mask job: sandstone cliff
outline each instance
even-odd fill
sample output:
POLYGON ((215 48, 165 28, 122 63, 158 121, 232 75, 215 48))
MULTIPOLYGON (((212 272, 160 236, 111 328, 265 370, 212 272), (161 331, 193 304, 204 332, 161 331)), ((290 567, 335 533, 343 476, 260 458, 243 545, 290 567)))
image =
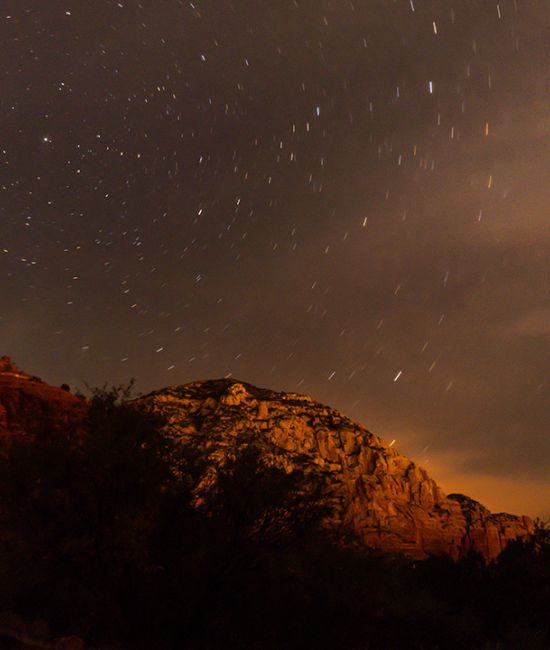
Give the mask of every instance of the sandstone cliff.
POLYGON ((304 457, 327 473, 332 501, 337 503, 333 524, 352 531, 363 543, 386 552, 404 553, 411 557, 421 559, 434 554, 447 554, 456 559, 472 550, 480 553, 488 560, 494 559, 510 540, 527 535, 534 530, 530 518, 503 514, 492 514, 479 503, 462 495, 445 495, 425 471, 373 434, 335 410, 302 395, 270 391, 237 381, 225 379, 199 382, 160 390, 137 400, 139 406, 162 414, 167 420, 170 432, 184 441, 190 436, 207 436, 220 450, 222 456, 240 439, 253 435, 263 437, 280 452, 277 462, 292 467, 294 457, 302 463, 304 457))

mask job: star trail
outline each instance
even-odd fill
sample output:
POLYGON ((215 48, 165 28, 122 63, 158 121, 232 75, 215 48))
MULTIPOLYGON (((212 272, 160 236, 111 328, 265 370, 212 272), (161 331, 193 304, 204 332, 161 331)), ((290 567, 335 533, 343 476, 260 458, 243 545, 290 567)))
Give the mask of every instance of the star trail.
POLYGON ((550 206, 550 5, 534 0, 195 0, 95 0, 6 0, 0 9, 0 331, 2 347, 26 371, 74 388, 135 379, 141 392, 197 379, 231 376, 265 387, 306 393, 347 413, 424 466, 447 491, 465 491, 491 508, 549 516, 550 206))

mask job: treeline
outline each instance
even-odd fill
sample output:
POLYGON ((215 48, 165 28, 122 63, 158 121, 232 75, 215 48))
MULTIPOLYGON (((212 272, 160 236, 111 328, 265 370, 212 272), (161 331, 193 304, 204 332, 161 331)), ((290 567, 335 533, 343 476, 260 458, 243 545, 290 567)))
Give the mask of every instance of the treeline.
POLYGON ((46 428, 35 443, 16 446, 0 466, 0 611, 25 621, 45 621, 50 637, 77 634, 94 648, 177 650, 273 650, 317 648, 330 650, 453 649, 550 649, 550 546, 543 526, 528 542, 512 544, 490 567, 475 555, 457 564, 444 557, 416 563, 399 557, 383 558, 363 550, 342 549, 320 525, 328 510, 319 503, 324 478, 306 465, 289 473, 270 465, 261 441, 251 438, 240 443, 217 471, 216 481, 211 474, 217 447, 204 437, 182 445, 164 433, 161 419, 135 410, 119 389, 95 391, 86 423, 62 436, 46 428))

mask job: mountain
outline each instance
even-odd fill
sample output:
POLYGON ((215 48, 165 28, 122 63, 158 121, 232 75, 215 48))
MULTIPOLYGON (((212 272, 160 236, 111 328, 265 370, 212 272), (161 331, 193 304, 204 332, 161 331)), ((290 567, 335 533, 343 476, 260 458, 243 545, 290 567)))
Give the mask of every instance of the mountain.
POLYGON ((198 381, 157 391, 135 401, 139 407, 161 414, 166 420, 170 432, 184 443, 189 437, 202 436, 219 448, 221 457, 250 436, 266 441, 266 450, 279 464, 288 468, 296 464, 311 463, 326 474, 331 502, 337 504, 332 525, 352 533, 363 543, 385 552, 400 553, 418 559, 445 554, 457 559, 473 551, 481 553, 488 562, 497 557, 509 541, 530 534, 535 529, 530 518, 500 513, 495 515, 473 499, 459 494, 446 496, 425 471, 378 437, 337 411, 303 395, 261 389, 233 379, 198 381))
MULTIPOLYGON (((473 551, 480 553, 489 561, 497 557, 509 541, 526 536, 534 531, 533 521, 526 517, 491 513, 479 503, 463 495, 445 495, 425 471, 378 437, 337 411, 306 396, 263 389, 232 379, 219 379, 166 388, 134 400, 136 408, 157 413, 164 417, 169 432, 183 443, 198 435, 215 451, 220 462, 250 437, 264 442, 265 451, 274 463, 287 468, 308 466, 324 474, 327 486, 327 498, 334 507, 333 515, 328 523, 343 534, 351 533, 359 542, 384 552, 405 554, 418 560, 433 555, 448 555, 457 559, 473 551)), ((0 453, 6 454, 15 439, 32 439, 41 434, 46 421, 61 431, 76 423, 85 413, 86 401, 61 388, 55 387, 19 370, 7 356, 0 359, 0 453)))

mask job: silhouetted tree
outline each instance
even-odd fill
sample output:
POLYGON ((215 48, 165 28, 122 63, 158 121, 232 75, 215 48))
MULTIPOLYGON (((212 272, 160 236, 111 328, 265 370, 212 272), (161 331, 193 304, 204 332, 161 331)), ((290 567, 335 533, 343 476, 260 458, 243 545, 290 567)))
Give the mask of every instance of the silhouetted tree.
POLYGON ((139 411, 128 401, 129 391, 125 386, 94 390, 85 423, 62 432, 46 425, 35 441, 14 446, 9 459, 0 460, 0 491, 4 524, 9 533, 0 543, 0 607, 31 616, 44 616, 58 632, 75 631, 88 637, 129 639, 134 647, 151 646, 151 634, 156 642, 186 644, 193 629, 198 639, 208 626, 203 614, 233 597, 232 588, 249 582, 268 551, 289 544, 314 528, 321 515, 315 480, 298 470, 287 472, 268 464, 256 443, 238 444, 226 463, 217 470, 217 482, 202 495, 203 506, 198 508, 196 488, 213 463, 200 439, 175 444, 157 416, 139 411))
POLYGON ((157 417, 140 412, 124 399, 128 392, 122 387, 96 390, 92 396, 85 424, 61 434, 46 426, 35 442, 19 444, 12 449, 9 459, 2 459, 0 470, 0 492, 5 524, 10 532, 1 549, 0 569, 5 588, 0 595, 2 606, 20 608, 34 614, 46 614, 55 623, 73 619, 87 632, 96 625, 112 626, 114 630, 124 624, 128 608, 137 596, 135 588, 157 569, 149 547, 169 502, 177 498, 181 509, 190 509, 183 482, 175 483, 166 459, 174 442, 165 434, 157 417))
POLYGON ((510 650, 521 647, 538 650, 549 649, 550 553, 547 528, 540 526, 533 538, 512 545, 489 567, 474 555, 456 563, 445 557, 415 563, 403 557, 380 557, 366 549, 344 547, 327 535, 322 526, 331 504, 323 471, 306 459, 275 448, 262 438, 248 433, 236 437, 232 446, 204 435, 177 442, 172 439, 160 418, 135 408, 125 387, 94 390, 85 422, 63 432, 47 425, 35 442, 15 445, 8 459, 0 459, 0 610, 10 610, 23 617, 44 617, 54 633, 77 633, 97 643, 116 639, 125 649, 188 650, 296 650, 315 646, 316 650, 378 650, 382 648, 417 650, 510 650))

